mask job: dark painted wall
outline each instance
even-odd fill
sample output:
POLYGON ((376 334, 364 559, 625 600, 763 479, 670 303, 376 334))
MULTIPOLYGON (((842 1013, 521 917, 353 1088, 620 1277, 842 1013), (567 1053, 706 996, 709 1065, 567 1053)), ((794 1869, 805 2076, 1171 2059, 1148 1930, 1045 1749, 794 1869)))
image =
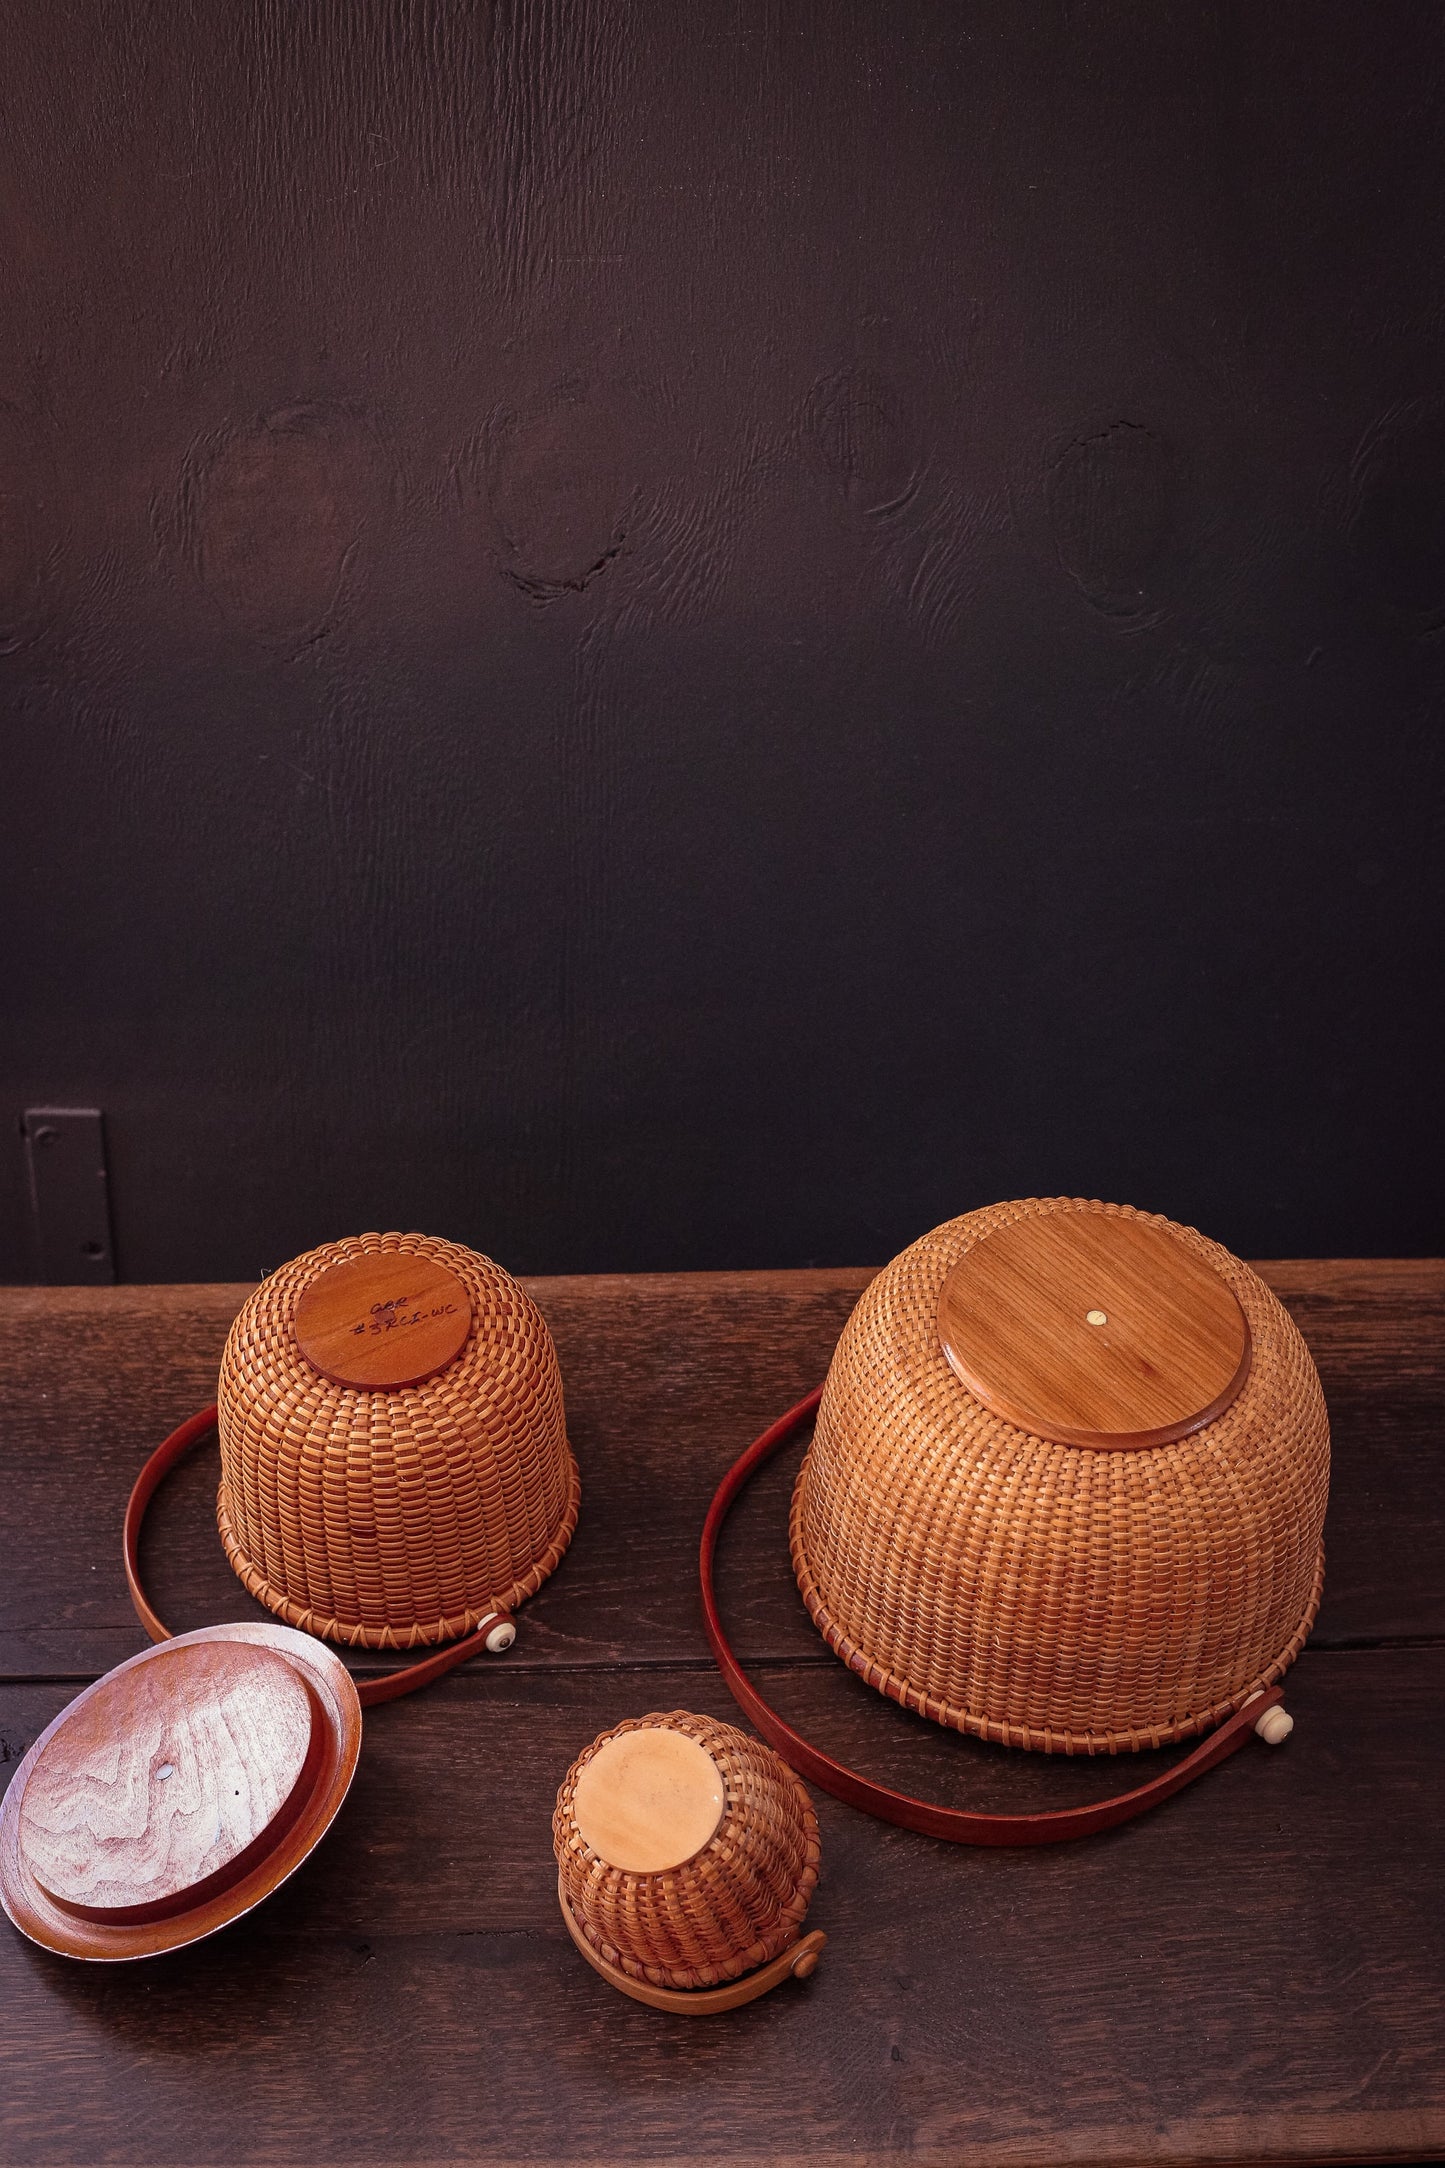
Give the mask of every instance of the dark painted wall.
MULTIPOLYGON (((129 1278, 242 1276, 338 1232, 398 1224, 459 1236, 520 1270, 878 1260, 943 1216, 1001 1195, 1068 1189, 1167 1209, 1251 1254, 1438 1249, 1441 714, 1445 683, 1445 20, 1432 4, 1161 5, 1159 0, 789 0, 213 0, 13 0, 4 12, 0 171, 0 690, 3 712, 4 1105, 98 1103, 108 1116, 121 1270, 129 1278)), ((5 1270, 26 1274, 18 1144, 3 1160, 5 1270)))

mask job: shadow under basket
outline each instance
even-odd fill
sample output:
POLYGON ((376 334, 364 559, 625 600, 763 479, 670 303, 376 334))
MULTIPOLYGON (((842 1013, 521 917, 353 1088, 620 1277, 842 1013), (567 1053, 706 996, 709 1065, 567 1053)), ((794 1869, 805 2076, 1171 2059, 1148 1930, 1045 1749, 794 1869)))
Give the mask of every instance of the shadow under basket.
POLYGON ((801 1930, 818 1878, 819 1848, 816 1816, 803 1784, 774 1752, 731 1725, 681 1711, 633 1719, 601 1735, 573 1764, 560 1788, 553 1825, 561 1910, 576 1947, 610 1985, 653 2007, 693 2016, 739 2007, 789 1978, 809 1977, 826 1937, 801 1930))
POLYGON ((153 1639, 167 1636, 139 1581, 139 1531, 148 1500, 168 1468, 216 1423, 222 1459, 216 1518, 227 1557, 249 1592, 287 1624, 346 1647, 443 1652, 362 1688, 363 1702, 395 1698, 483 1647, 494 1652, 511 1644, 514 1610, 538 1589, 563 1557, 576 1526, 581 1485, 566 1434, 561 1376, 547 1323, 520 1285, 492 1261, 459 1244, 418 1234, 374 1233, 325 1244, 283 1266, 253 1292, 234 1321, 223 1352, 216 1407, 192 1419, 157 1451, 136 1483, 126 1521, 126 1563, 133 1601, 153 1639))

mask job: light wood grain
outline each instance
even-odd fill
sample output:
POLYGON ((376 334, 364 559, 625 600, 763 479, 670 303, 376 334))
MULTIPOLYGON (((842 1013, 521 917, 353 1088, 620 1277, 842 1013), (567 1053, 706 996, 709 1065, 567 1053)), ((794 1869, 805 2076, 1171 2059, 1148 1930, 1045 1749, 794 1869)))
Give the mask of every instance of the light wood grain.
POLYGON ((20 1815, 19 1849, 38 1882, 56 1901, 85 1916, 118 1921, 157 1917, 182 1908, 205 1883, 218 1885, 273 1830, 311 1763, 319 1712, 301 1674, 276 1651, 225 1642, 158 1650, 155 1660, 117 1673, 80 1702, 50 1740, 29 1776, 20 1815))
POLYGON ((339 1658, 311 1637, 279 1626, 242 1624, 205 1629, 145 1650, 84 1691, 54 1719, 23 1757, 0 1806, 0 1899, 9 1918, 32 1940, 63 1956, 104 1962, 154 1956, 210 1935, 261 1902, 308 1856, 340 1810, 357 1763, 362 1725, 356 1690, 339 1658))
POLYGON ((574 1792, 573 1811, 579 1835, 608 1864, 625 1872, 646 1875, 663 1873, 691 1859, 717 1831, 726 1800, 719 1768, 698 1741, 663 1725, 621 1734, 607 1741, 580 1771, 574 1792))
POLYGON ((1181 1438, 1213 1420, 1237 1396, 1249 1369, 1250 1341, 1244 1313, 1227 1283, 1164 1228, 1149 1220, 1088 1211, 1058 1212, 1001 1226, 974 1244, 950 1271, 939 1298, 938 1326, 946 1356, 961 1379, 987 1407, 1028 1433, 1054 1442, 1112 1449, 1150 1447, 1181 1438))
MULTIPOLYGON (((807 2162, 809 2168, 971 2168, 1430 2159, 1445 2153, 1445 1863, 1435 1823, 1445 1767, 1445 1264, 1437 1260, 1282 1260, 1257 1266, 1305 1332, 1330 1403, 1334 1447, 1326 1603, 1288 1690, 1298 1729, 1281 1751, 1256 1744, 1145 1822, 1054 1854, 975 1854, 892 1831, 821 1795, 824 1872, 809 1919, 831 1937, 815 1981, 700 2027, 603 1991, 567 1938, 547 1828, 560 1779, 579 1747, 632 1710, 686 1707, 737 1720, 705 1646, 696 1599, 696 1537, 712 1488, 743 1445, 821 1376, 868 1269, 529 1280, 557 1342, 589 1505, 567 1563, 532 1602, 515 1649, 367 1719, 367 1746, 344 1812, 300 1873, 227 1933, 144 1969, 62 1966, 0 1928, 0 2154, 17 2168, 97 2160, 385 2168, 421 2163, 807 2162)), ((0 1465, 5 1479, 0 1624, 0 1782, 85 1679, 138 1647, 116 1536, 134 1470, 175 1421, 213 1396, 220 1349, 247 1287, 121 1288, 0 1293, 0 1465)), ((740 1503, 719 1563, 721 1596, 737 1642, 790 1722, 881 1782, 986 1811, 1044 1811, 1117 1791, 1121 1765, 1012 1753, 949 1733, 884 1701, 826 1652, 799 1602, 783 1534, 798 1455, 781 1455, 740 1503)), ((186 1625, 252 1612, 215 1538, 215 1449, 180 1469, 157 1500, 147 1551, 164 1614, 186 1625)), ((358 1651, 347 1662, 373 1672, 389 1659, 358 1651)), ((1181 1749, 1129 1763, 1142 1775, 1181 1749)))
POLYGON ((471 1299, 458 1277, 436 1258, 422 1255, 372 1252, 332 1264, 304 1289, 295 1308, 295 1336, 301 1352, 314 1367, 334 1382, 363 1389, 395 1389, 424 1381, 453 1361, 466 1342, 472 1323, 471 1299))

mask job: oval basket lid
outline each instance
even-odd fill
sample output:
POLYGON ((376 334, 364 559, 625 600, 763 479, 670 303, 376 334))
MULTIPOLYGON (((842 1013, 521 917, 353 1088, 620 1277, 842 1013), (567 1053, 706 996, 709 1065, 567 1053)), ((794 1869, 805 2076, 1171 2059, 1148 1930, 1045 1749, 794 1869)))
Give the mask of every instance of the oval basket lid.
POLYGON ((938 1334, 951 1368, 985 1407, 1026 1433, 1057 1444, 1120 1450, 1158 1446, 1191 1434, 1217 1418, 1237 1397, 1250 1370, 1251 1341, 1245 1314, 1225 1279, 1156 1219, 1067 1209, 1013 1221, 987 1232, 960 1256, 943 1283, 938 1304, 938 1334))
POLYGON ((0 1809, 0 1902, 21 1933, 61 1955, 90 1960, 123 1960, 158 1954, 206 1937, 253 1908, 299 1866, 330 1826, 349 1788, 359 1752, 362 1717, 355 1687, 341 1660, 311 1637, 285 1626, 248 1622, 204 1629, 165 1641, 118 1666, 74 1698, 24 1756, 0 1809))

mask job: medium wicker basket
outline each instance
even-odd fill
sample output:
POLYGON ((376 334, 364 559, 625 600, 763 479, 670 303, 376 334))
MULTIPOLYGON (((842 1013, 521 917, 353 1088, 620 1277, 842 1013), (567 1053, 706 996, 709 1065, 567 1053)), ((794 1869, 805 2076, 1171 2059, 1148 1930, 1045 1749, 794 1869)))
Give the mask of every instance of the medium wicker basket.
MULTIPOLYGON (((773 1751, 731 1725, 685 1711, 633 1719, 599 1736, 569 1769, 560 1789, 553 1824, 561 1903, 575 1937, 615 1984, 646 1983, 655 1989, 691 1992, 721 1988, 763 1968, 806 1977, 823 1937, 811 1937, 806 1961, 773 1965, 797 1945, 818 1877, 819 1849, 816 1815, 803 1784, 773 1751)), ((713 1997, 718 2008, 745 1997, 713 1997)))
POLYGON ((576 1525, 580 1482, 566 1436, 560 1371, 547 1325, 522 1288, 492 1261, 460 1245, 417 1234, 375 1233, 322 1245, 280 1268, 253 1293, 234 1322, 223 1355, 218 1396, 221 1473, 216 1515, 227 1555, 249 1591, 290 1625, 351 1646, 410 1650, 455 1639, 532 1595, 560 1561, 576 1525))

